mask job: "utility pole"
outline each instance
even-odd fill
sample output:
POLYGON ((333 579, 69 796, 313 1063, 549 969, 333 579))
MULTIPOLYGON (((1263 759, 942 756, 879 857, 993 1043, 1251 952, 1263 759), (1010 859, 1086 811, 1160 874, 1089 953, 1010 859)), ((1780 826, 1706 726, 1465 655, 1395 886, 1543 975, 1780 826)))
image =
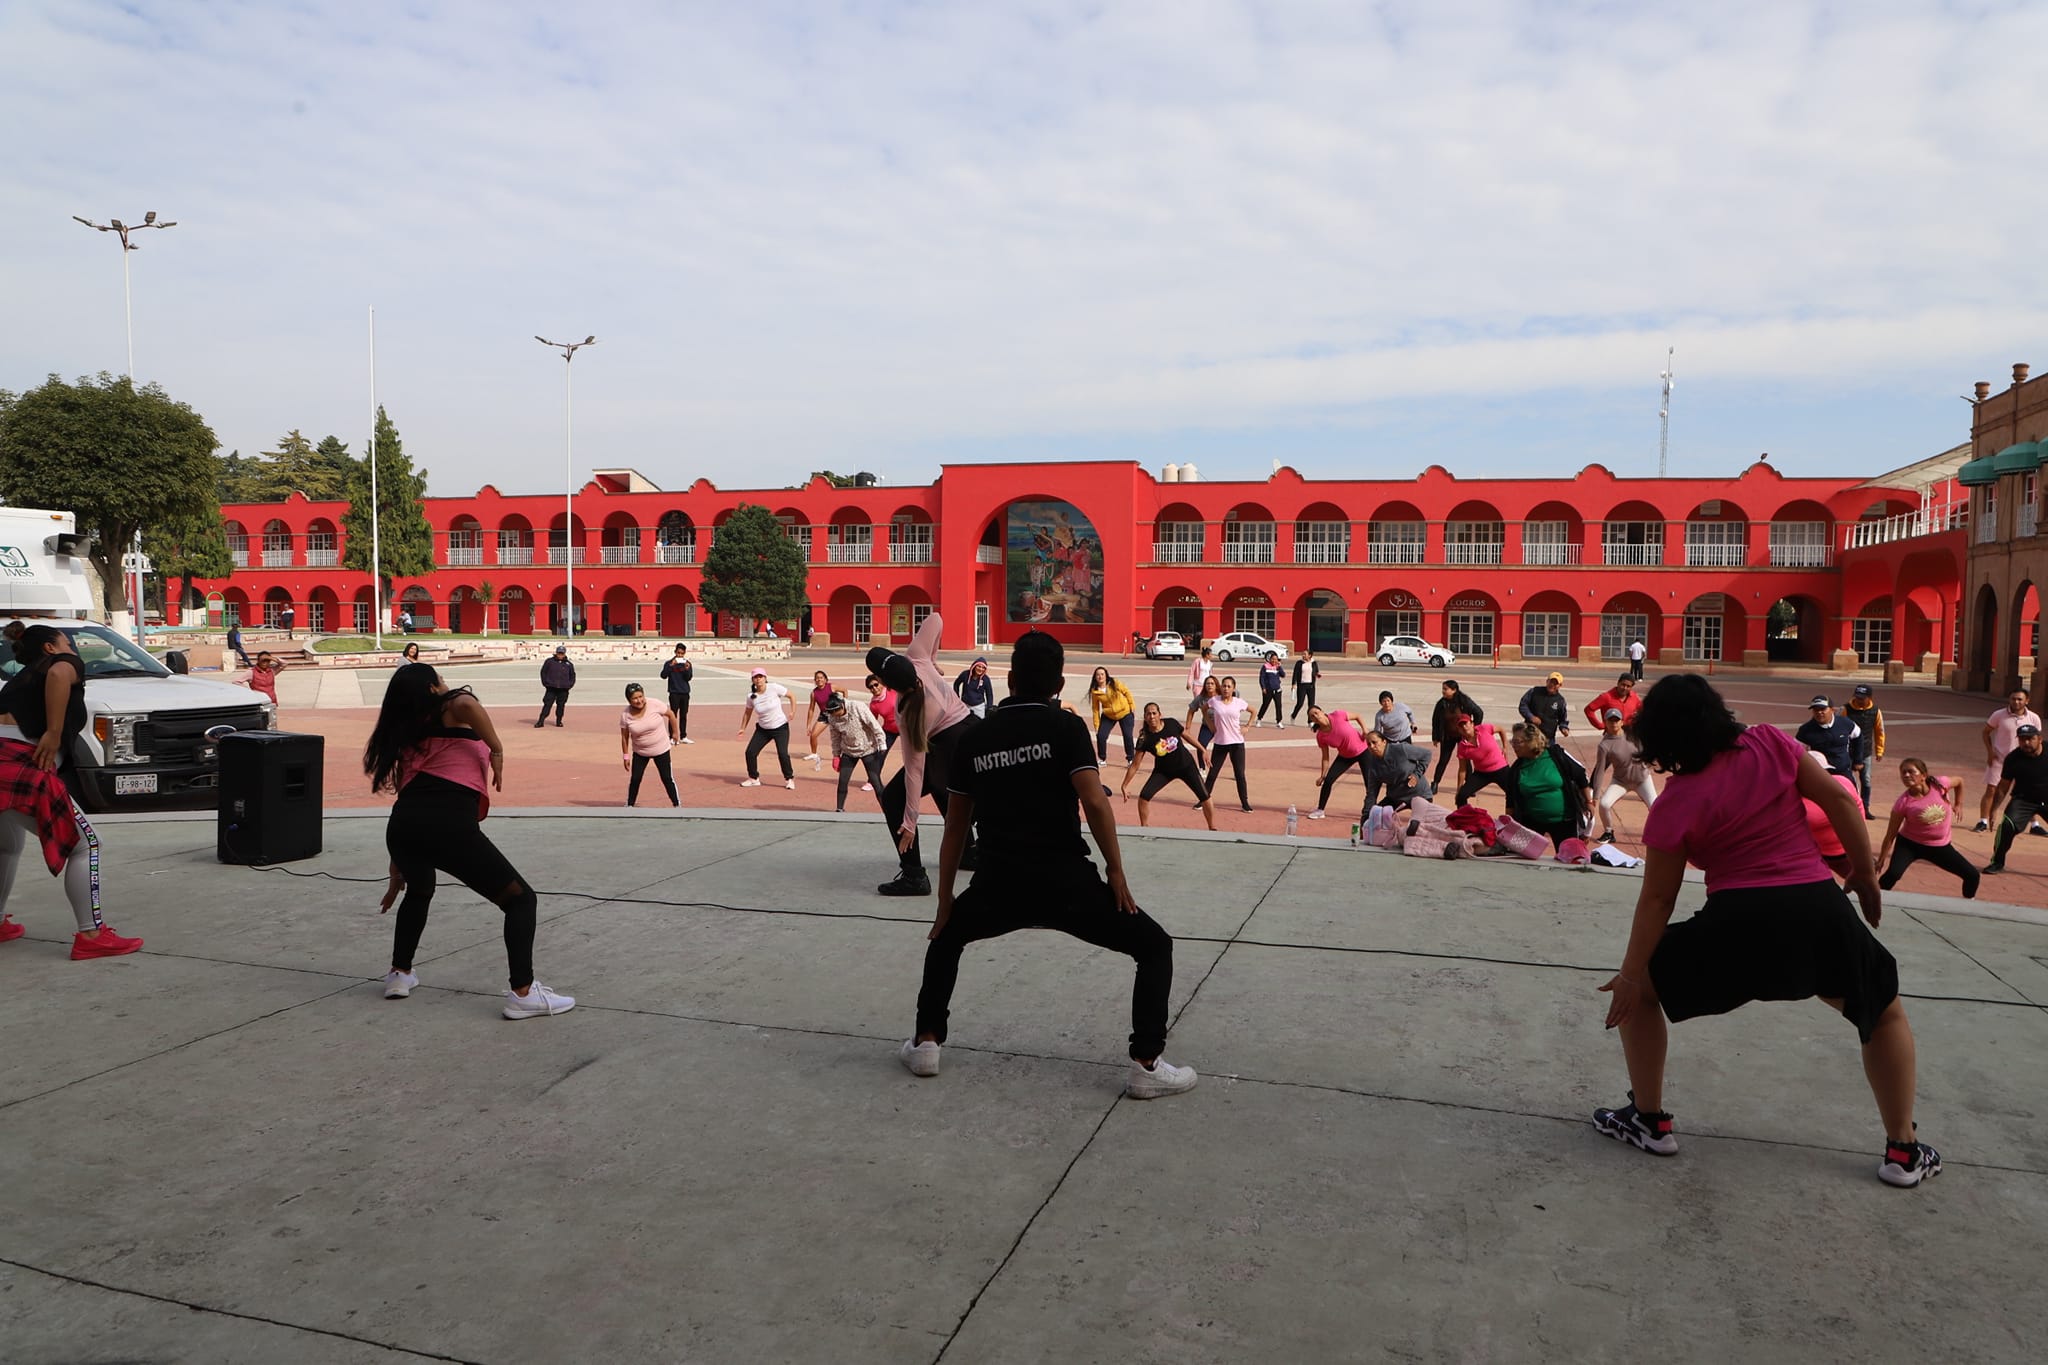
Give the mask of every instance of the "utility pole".
POLYGON ((1667 348, 1667 363, 1660 376, 1662 383, 1662 395, 1659 415, 1660 419, 1659 478, 1667 477, 1669 437, 1669 422, 1673 380, 1675 346, 1667 348))

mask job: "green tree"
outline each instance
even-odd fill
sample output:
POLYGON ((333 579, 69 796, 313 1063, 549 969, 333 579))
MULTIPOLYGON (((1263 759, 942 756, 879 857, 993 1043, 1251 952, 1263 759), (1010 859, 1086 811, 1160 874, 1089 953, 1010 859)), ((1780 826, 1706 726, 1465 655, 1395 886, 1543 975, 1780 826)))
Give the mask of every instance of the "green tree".
MULTIPOLYGON (((415 470, 404 450, 398 431, 381 405, 377 411, 373 446, 377 470, 378 539, 382 600, 389 603, 392 578, 425 576, 435 569, 432 532, 423 510, 426 470, 415 470)), ((372 569, 372 503, 369 457, 351 462, 343 493, 350 506, 341 519, 346 538, 343 567, 367 572, 372 569)))
POLYGON ((212 495, 218 470, 216 436, 198 414, 153 383, 138 389, 125 377, 104 373, 69 384, 52 374, 42 386, 18 395, 0 390, 0 496, 16 503, 70 510, 94 539, 88 555, 105 584, 109 609, 124 610, 128 605, 121 558, 139 529, 218 511, 212 495))
POLYGON ((217 503, 208 512, 174 517, 145 529, 143 537, 144 549, 165 584, 165 624, 175 624, 178 619, 171 606, 174 601, 181 609, 189 593, 192 578, 223 578, 231 576, 234 566, 226 541, 223 520, 217 503), (169 590, 174 579, 178 586, 174 599, 169 590))
POLYGON ((322 487, 333 489, 328 498, 337 499, 343 496, 349 471, 355 462, 350 455, 347 444, 331 434, 322 439, 315 448, 314 478, 324 481, 322 487))
POLYGON ((216 481, 217 502, 222 505, 274 501, 264 462, 256 457, 242 457, 237 449, 219 460, 216 481))
POLYGON ((788 620, 798 616, 806 597, 807 566, 803 550, 789 538, 768 507, 743 503, 718 528, 702 569, 701 603, 712 612, 729 612, 748 619, 788 620))
POLYGON ((295 490, 312 501, 335 501, 342 496, 348 465, 345 446, 330 435, 318 448, 296 428, 280 439, 277 450, 263 453, 268 465, 265 475, 275 500, 282 500, 295 490), (330 443, 341 451, 341 461, 335 462, 328 452, 330 443))
POLYGON ((494 614, 493 607, 497 591, 491 580, 485 579, 478 585, 477 594, 482 607, 482 636, 489 637, 492 618, 494 614))

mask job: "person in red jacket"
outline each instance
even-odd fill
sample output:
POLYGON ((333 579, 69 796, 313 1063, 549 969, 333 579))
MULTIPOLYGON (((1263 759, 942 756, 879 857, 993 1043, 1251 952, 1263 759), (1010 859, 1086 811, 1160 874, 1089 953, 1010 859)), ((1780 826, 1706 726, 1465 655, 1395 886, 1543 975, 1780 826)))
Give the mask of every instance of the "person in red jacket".
POLYGON ((1642 705, 1641 698, 1635 693, 1635 680, 1629 673, 1621 674, 1612 688, 1589 701, 1584 708, 1584 713, 1596 731, 1604 730, 1605 714, 1609 709, 1620 710, 1624 730, 1633 730, 1636 716, 1642 705))

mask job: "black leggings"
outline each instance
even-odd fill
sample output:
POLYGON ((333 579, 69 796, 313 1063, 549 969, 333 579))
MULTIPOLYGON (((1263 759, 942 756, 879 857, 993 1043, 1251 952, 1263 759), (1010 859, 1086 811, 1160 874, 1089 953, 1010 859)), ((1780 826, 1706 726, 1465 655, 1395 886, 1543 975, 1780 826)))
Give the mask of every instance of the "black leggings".
POLYGON ((1284 723, 1285 715, 1283 694, 1278 691, 1262 692, 1262 699, 1255 720, 1262 721, 1269 705, 1277 723, 1284 723))
POLYGON ((1043 868, 1022 875, 976 880, 957 895, 950 917, 926 951, 914 1036, 932 1035, 940 1044, 946 1040, 950 1000, 956 984, 961 955, 966 945, 1028 928, 1056 929, 1090 944, 1133 957, 1137 964, 1131 1004, 1130 1056, 1147 1061, 1157 1057, 1164 1048, 1172 973, 1172 938, 1145 913, 1123 914, 1091 862, 1083 872, 1062 870, 1048 879, 1043 868))
POLYGON ((1326 810, 1332 792, 1339 778, 1352 767, 1362 764, 1366 757, 1362 754, 1351 756, 1339 755, 1332 761, 1322 784, 1316 809, 1326 810))
POLYGON ((1914 862, 1924 860, 1958 877, 1963 882, 1963 898, 1975 898, 1981 877, 1978 869, 1952 844, 1930 847, 1899 837, 1894 844, 1892 856, 1882 875, 1879 884, 1882 890, 1891 891, 1914 862))
POLYGON ((1457 739, 1449 739, 1438 742, 1439 755, 1431 781, 1433 787, 1441 787, 1444 773, 1455 759, 1457 739))
POLYGON ((1188 757, 1183 762, 1170 766, 1156 764, 1141 790, 1139 799, 1141 803, 1150 802, 1159 791, 1176 781, 1185 783, 1201 802, 1209 801, 1209 794, 1204 785, 1200 768, 1188 757))
POLYGON ((508 962, 508 983, 516 991, 533 983, 532 953, 537 913, 537 896, 480 828, 477 813, 479 792, 427 774, 409 780, 392 808, 386 831, 387 851, 406 885, 396 918, 391 966, 410 973, 436 887, 436 869, 444 871, 504 911, 503 936, 508 962))
POLYGON ((745 752, 745 759, 748 776, 752 779, 759 779, 758 755, 770 742, 775 745, 784 781, 793 780, 793 770, 789 747, 790 725, 786 723, 771 729, 763 729, 757 726, 749 740, 745 752))
POLYGON ((1474 771, 1456 791, 1454 804, 1460 806, 1468 804, 1472 797, 1487 786, 1498 785, 1505 795, 1510 792, 1509 781, 1512 767, 1503 767, 1489 771, 1474 771))
POLYGON ((879 787, 882 783, 882 773, 884 750, 878 750, 869 754, 856 757, 842 755, 839 761, 836 806, 837 811, 844 812, 851 778, 857 767, 865 768, 868 782, 879 787))
POLYGON ((671 771, 671 753, 664 751, 654 755, 632 754, 631 771, 626 805, 633 806, 636 802, 647 766, 652 763, 673 806, 679 804, 678 791, 671 771))
POLYGON ((670 710, 677 716, 678 739, 687 737, 690 696, 671 693, 669 697, 670 710))
POLYGON ((1295 687, 1295 700, 1290 719, 1298 718, 1305 708, 1316 706, 1316 684, 1309 683, 1295 687))
MULTIPOLYGON (((925 794, 933 797, 942 816, 947 810, 947 784, 953 753, 958 742, 979 719, 971 714, 929 738, 923 770, 923 790, 912 799, 921 800, 925 794)), ((909 803, 906 797, 905 769, 901 768, 881 791, 881 803, 892 849, 896 846, 897 832, 905 818, 909 803)), ((914 835, 910 850, 897 852, 901 869, 906 872, 922 872, 921 833, 914 835)))
POLYGON ((1135 758, 1134 736, 1135 720, 1134 714, 1128 713, 1116 719, 1104 715, 1098 723, 1096 741, 1098 760, 1107 761, 1107 739, 1113 729, 1121 728, 1125 761, 1128 766, 1135 758))
POLYGON ((1242 742, 1234 744, 1215 744, 1211 750, 1211 766, 1206 780, 1212 797, 1219 774, 1227 759, 1232 765, 1241 808, 1249 808, 1245 763, 1245 746, 1242 742))

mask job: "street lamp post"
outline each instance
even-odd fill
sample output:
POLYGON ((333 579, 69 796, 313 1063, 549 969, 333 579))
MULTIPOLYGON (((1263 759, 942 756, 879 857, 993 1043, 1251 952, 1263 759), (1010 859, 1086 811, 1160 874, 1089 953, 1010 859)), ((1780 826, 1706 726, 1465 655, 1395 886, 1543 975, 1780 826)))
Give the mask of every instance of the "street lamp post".
POLYGON ((564 634, 566 639, 574 640, 576 620, 573 587, 573 569, 575 552, 573 502, 575 483, 573 445, 573 357, 577 350, 597 342, 593 334, 580 342, 556 343, 536 335, 535 339, 545 346, 561 350, 565 363, 567 410, 567 455, 566 459, 564 552, 565 584, 564 634))
MULTIPOLYGON (((100 232, 112 232, 118 235, 122 249, 127 365, 127 373, 132 389, 134 384, 134 363, 132 309, 132 285, 128 254, 139 249, 139 243, 131 240, 131 234, 150 229, 166 229, 177 225, 175 221, 158 221, 156 211, 150 209, 139 224, 127 224, 116 218, 103 225, 73 214, 74 221, 100 232)), ((134 537, 128 562, 132 567, 132 574, 123 574, 131 584, 131 604, 134 614, 134 632, 138 645, 143 642, 143 575, 139 528, 134 537)))

